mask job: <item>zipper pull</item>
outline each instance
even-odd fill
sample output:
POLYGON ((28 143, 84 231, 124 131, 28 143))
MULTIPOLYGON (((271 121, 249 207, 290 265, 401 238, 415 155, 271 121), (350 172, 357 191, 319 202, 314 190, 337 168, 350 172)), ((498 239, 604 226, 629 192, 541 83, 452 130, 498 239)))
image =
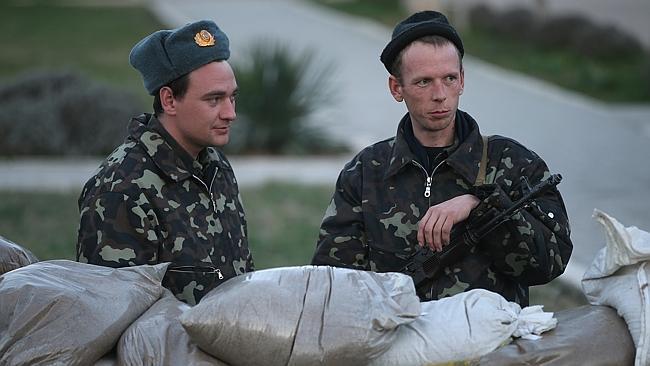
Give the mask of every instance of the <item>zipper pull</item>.
POLYGON ((424 195, 427 198, 429 198, 431 194, 431 189, 432 179, 431 177, 427 177, 427 180, 424 195))
POLYGON ((223 280, 224 278, 224 277, 221 272, 220 269, 216 269, 216 270, 218 277, 219 280, 223 280))

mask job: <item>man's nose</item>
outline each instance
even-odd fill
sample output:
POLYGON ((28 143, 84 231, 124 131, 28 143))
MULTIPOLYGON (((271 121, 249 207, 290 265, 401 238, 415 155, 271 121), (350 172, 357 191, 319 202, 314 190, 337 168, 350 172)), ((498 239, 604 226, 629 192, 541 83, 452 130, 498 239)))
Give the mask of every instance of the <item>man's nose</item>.
POLYGON ((227 99, 224 104, 223 107, 220 112, 220 119, 232 121, 236 119, 235 103, 233 100, 227 99))
POLYGON ((431 95, 431 99, 435 101, 440 102, 444 101, 446 99, 447 95, 445 87, 442 82, 438 81, 434 81, 432 84, 431 95))

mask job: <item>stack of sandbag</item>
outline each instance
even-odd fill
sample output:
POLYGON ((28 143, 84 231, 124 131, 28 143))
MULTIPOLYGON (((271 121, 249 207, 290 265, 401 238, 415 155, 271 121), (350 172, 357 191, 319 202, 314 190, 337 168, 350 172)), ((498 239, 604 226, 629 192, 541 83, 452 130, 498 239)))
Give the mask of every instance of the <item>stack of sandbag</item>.
POLYGON ((413 322, 399 326, 397 338, 388 351, 373 360, 370 364, 380 366, 420 365, 446 363, 450 362, 476 359, 496 349, 514 337, 520 337, 528 339, 538 339, 541 333, 554 328, 558 322, 551 312, 543 312, 540 305, 522 308, 516 303, 508 301, 499 294, 481 289, 476 289, 438 300, 422 303, 422 315, 413 322))
POLYGON ((635 227, 625 227, 620 222, 601 211, 595 209, 594 218, 604 227, 606 238, 606 246, 601 249, 583 277, 582 282, 583 291, 590 303, 594 305, 606 305, 615 308, 625 321, 628 327, 636 347, 635 365, 650 365, 650 291, 648 279, 650 275, 650 266, 648 262, 650 258, 650 234, 635 227))
POLYGON ((153 304, 163 292, 161 282, 168 264, 152 266, 147 265, 117 269, 61 260, 54 260, 35 263, 12 271, 0 276, 0 365, 91 365, 114 347, 123 331, 153 304))
POLYGON ((1 236, 0 237, 0 275, 15 269, 37 262, 38 260, 30 251, 16 244, 1 236))
POLYGON ((397 273, 376 273, 324 266, 303 266, 271 269, 249 273, 231 279, 206 295, 198 305, 184 312, 180 319, 191 339, 205 352, 232 365, 323 365, 356 366, 366 364, 386 351, 395 340, 398 327, 411 322, 420 314, 420 304, 410 277, 397 273))
POLYGON ((200 350, 196 345, 191 342, 187 333, 181 325, 179 318, 182 313, 190 309, 191 307, 177 299, 169 290, 165 290, 163 296, 130 326, 122 335, 118 343, 116 360, 118 365, 127 366, 140 366, 144 365, 169 366, 185 365, 202 366, 220 366, 225 364, 200 350))

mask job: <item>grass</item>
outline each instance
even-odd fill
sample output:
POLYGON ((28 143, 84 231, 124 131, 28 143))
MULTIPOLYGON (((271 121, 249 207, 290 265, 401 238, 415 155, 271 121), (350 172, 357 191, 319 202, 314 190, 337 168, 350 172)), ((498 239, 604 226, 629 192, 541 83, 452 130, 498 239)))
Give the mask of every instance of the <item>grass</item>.
MULTIPOLYGON (((510 39, 476 31, 460 30, 467 53, 482 60, 544 80, 565 88, 608 102, 650 102, 650 58, 648 54, 631 59, 627 57, 623 59, 602 61, 591 59, 570 51, 561 49, 542 49, 529 42, 510 39)), ((344 12, 376 20, 392 29, 396 24, 407 16, 405 10, 399 6, 399 2, 387 0, 383 1, 361 0, 342 1, 324 0, 311 0, 312 2, 344 12)))
MULTIPOLYGON (((277 183, 264 185, 260 187, 243 189, 242 194, 249 224, 249 242, 257 269, 308 264, 313 253, 321 219, 332 192, 332 187, 319 187, 277 183)), ((59 259, 75 259, 76 232, 78 223, 78 214, 76 204, 78 193, 33 193, 0 191, 0 235, 32 251, 40 260, 59 259)), ((557 281, 553 281, 550 285, 531 287, 531 304, 544 304, 546 311, 555 311, 575 307, 586 303, 582 294, 565 287, 557 281)))
MULTIPOLYGON (((256 188, 248 188, 241 190, 249 225, 249 242, 257 268, 261 269, 281 266, 309 264, 317 238, 319 225, 332 193, 332 187, 313 187, 285 184, 269 184, 256 188)), ((40 260, 59 259, 75 259, 75 249, 78 225, 77 192, 57 193, 0 191, 0 235, 32 251, 40 260)))
POLYGON ((0 1, 0 43, 3 49, 0 55, 0 79, 6 79, 33 69, 69 69, 80 70, 100 80, 121 86, 146 98, 139 73, 129 65, 128 58, 130 50, 135 43, 148 34, 163 27, 146 8, 131 6, 127 7, 75 6, 56 5, 61 1, 0 1))

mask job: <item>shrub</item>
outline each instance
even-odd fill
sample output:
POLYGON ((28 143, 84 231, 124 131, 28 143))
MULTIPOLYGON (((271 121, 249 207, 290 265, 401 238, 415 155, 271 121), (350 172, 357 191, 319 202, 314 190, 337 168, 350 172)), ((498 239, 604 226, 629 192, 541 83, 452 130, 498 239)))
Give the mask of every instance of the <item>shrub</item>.
POLYGON ((498 34, 507 36, 514 39, 519 39, 523 40, 530 39, 535 32, 537 27, 538 20, 531 10, 521 7, 516 7, 514 8, 508 9, 496 15, 496 20, 494 25, 494 29, 498 34))
POLYGON ((593 28, 594 24, 583 16, 575 15, 561 15, 548 18, 542 21, 534 37, 538 44, 545 47, 554 48, 571 48, 573 45, 573 40, 576 34, 584 29, 593 28))
POLYGON ((27 155, 105 155, 111 152, 123 139, 126 134, 126 127, 130 118, 138 113, 141 104, 128 93, 93 81, 81 74, 69 71, 32 71, 0 85, 0 131, 0 155, 10 156, 27 155))
POLYGON ((587 57, 591 57, 601 59, 620 59, 628 57, 634 57, 642 54, 643 50, 639 41, 628 34, 613 26, 594 26, 582 29, 576 32, 572 39, 573 43, 573 47, 578 53, 587 57))
POLYGON ((585 17, 580 15, 552 15, 542 18, 526 8, 521 7, 495 11, 485 5, 481 4, 470 9, 469 18, 471 26, 486 33, 535 44, 548 49, 563 49, 571 51, 578 55, 601 60, 621 60, 631 57, 642 57, 644 53, 641 43, 634 37, 614 26, 595 24, 585 17))
POLYGON ((234 66, 240 93, 237 102, 238 121, 233 125, 230 143, 226 147, 226 152, 244 154, 271 154, 308 153, 312 154, 333 153, 345 151, 345 147, 330 140, 317 128, 308 125, 310 117, 319 106, 331 101, 332 97, 328 82, 332 67, 317 69, 312 65, 313 57, 308 51, 298 55, 292 55, 287 47, 277 44, 258 43, 253 45, 247 59, 248 63, 234 66))

